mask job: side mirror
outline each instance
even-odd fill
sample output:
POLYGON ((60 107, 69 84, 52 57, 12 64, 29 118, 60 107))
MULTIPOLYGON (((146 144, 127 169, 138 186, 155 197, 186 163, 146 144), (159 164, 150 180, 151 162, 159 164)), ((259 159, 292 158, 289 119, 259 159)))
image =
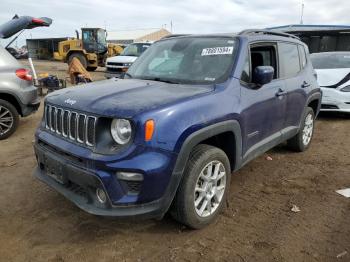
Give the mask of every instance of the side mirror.
POLYGON ((256 85, 261 86, 269 83, 272 81, 274 74, 274 68, 271 66, 260 66, 256 67, 253 73, 253 83, 258 84, 256 85))

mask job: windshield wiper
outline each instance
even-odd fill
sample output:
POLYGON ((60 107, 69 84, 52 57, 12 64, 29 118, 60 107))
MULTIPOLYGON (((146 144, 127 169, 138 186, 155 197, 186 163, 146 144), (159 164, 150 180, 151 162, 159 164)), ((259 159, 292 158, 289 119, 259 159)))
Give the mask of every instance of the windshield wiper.
POLYGON ((152 77, 149 77, 145 78, 141 78, 139 79, 146 80, 155 81, 167 83, 174 84, 179 84, 179 82, 173 80, 162 78, 157 77, 151 78, 152 77))
POLYGON ((125 71, 123 78, 124 80, 126 75, 129 79, 131 79, 134 77, 132 75, 126 72, 125 71))

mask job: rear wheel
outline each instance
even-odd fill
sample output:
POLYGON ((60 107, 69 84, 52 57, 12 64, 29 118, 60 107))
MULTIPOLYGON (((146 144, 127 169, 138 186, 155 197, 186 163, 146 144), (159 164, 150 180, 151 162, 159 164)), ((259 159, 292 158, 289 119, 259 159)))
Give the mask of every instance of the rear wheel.
POLYGON ((19 115, 15 107, 10 103, 4 100, 0 100, 0 140, 6 139, 7 138, 11 136, 16 130, 18 126, 19 120, 19 115))
POLYGON ((73 59, 73 58, 77 58, 86 70, 87 66, 87 60, 85 56, 83 54, 79 53, 73 53, 69 56, 68 63, 68 64, 72 64, 71 63, 73 59))
POLYGON ((303 152, 304 151, 308 148, 311 143, 314 131, 314 125, 315 115, 313 109, 309 107, 308 106, 305 110, 303 117, 301 126, 298 134, 289 140, 287 141, 288 145, 288 147, 295 151, 299 152, 303 152))
POLYGON ((87 69, 87 71, 94 71, 98 68, 97 67, 93 67, 89 66, 85 69, 87 69))
POLYGON ((184 173, 182 180, 172 206, 171 215, 178 221, 194 229, 199 229, 209 224, 216 219, 218 215, 224 206, 226 197, 230 183, 230 164, 226 155, 221 149, 207 145, 198 145, 192 152, 184 173))

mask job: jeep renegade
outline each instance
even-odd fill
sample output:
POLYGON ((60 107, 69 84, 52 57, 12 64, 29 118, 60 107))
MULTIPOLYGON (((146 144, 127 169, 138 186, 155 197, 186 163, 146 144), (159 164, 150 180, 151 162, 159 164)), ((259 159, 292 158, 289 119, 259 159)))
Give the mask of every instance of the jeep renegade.
POLYGON ((322 94, 316 80, 316 74, 311 64, 307 46, 292 35, 261 30, 247 30, 238 34, 198 35, 180 35, 167 37, 155 43, 144 52, 129 69, 123 79, 112 79, 57 91, 46 97, 44 117, 36 133, 35 151, 38 166, 34 173, 36 177, 58 191, 86 212, 104 216, 162 218, 168 210, 176 220, 192 228, 201 228, 213 221, 224 207, 226 198, 229 191, 231 174, 264 152, 285 141, 291 149, 304 152, 310 145, 313 134, 315 118, 319 111, 322 94))

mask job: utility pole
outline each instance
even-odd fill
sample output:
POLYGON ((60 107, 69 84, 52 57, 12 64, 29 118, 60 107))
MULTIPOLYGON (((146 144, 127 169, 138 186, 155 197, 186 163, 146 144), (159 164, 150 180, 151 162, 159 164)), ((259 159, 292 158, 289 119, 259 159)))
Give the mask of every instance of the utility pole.
POLYGON ((304 0, 302 0, 301 5, 301 15, 300 24, 303 25, 303 21, 304 11, 305 4, 304 6, 304 0))

